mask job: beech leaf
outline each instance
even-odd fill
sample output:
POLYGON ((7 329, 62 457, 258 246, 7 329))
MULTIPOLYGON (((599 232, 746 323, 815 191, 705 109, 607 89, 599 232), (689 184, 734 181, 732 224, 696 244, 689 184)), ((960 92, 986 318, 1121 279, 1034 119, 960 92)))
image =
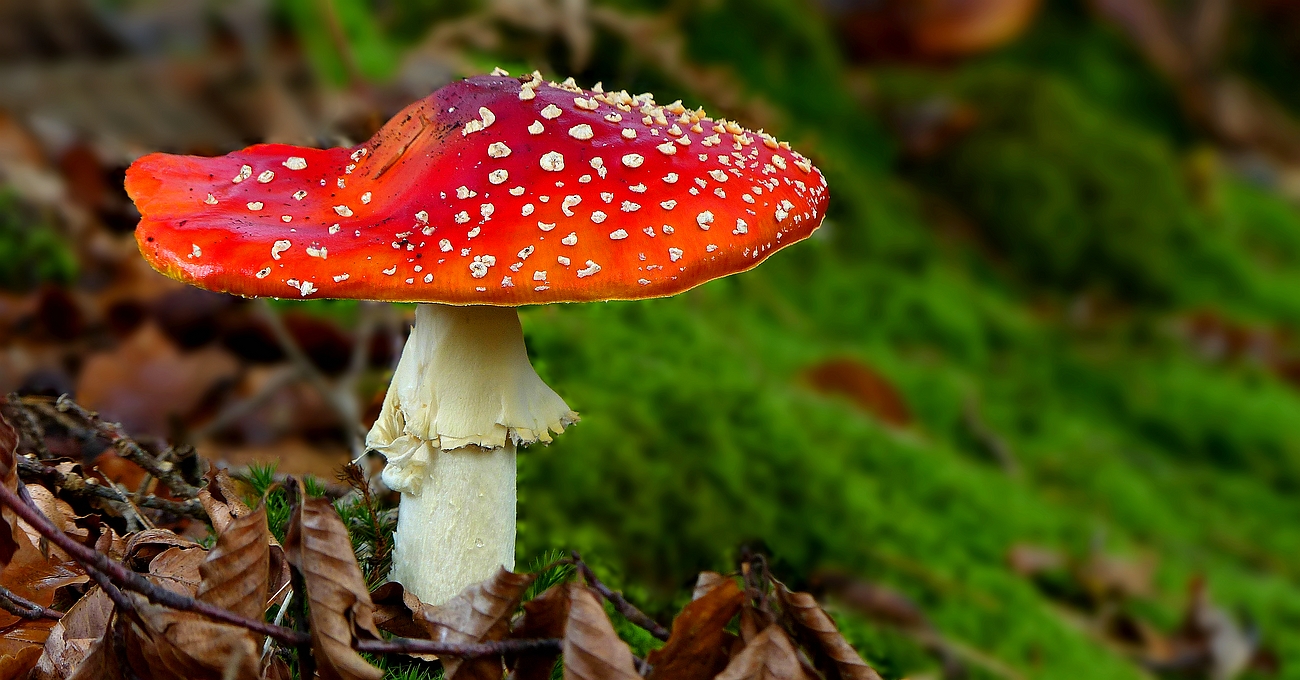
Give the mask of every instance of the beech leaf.
POLYGON ((813 652, 820 670, 831 680, 838 678, 845 680, 882 680, 878 673, 868 665, 839 632, 834 622, 809 593, 789 591, 783 584, 776 582, 776 591, 785 616, 806 648, 813 652))
POLYGON ((255 635, 244 628, 214 621, 196 613, 173 610, 153 604, 138 594, 130 593, 136 612, 137 622, 129 624, 128 654, 135 667, 137 659, 147 668, 134 668, 137 675, 155 680, 258 680, 260 648, 255 635))
POLYGON ((727 665, 728 651, 735 636, 725 630, 726 626, 740 610, 744 600, 744 593, 734 580, 722 577, 710 591, 689 603, 673 621, 670 637, 663 648, 651 651, 647 659, 653 669, 649 677, 653 680, 707 680, 714 677, 727 665))
MULTIPOLYGON (((11 491, 17 491, 18 481, 16 450, 18 443, 18 434, 1 414, 0 417, 0 483, 11 491)), ((20 527, 17 517, 6 507, 0 507, 0 568, 7 567, 24 544, 30 544, 25 533, 20 527)))
POLYGON ((768 626, 760 632, 735 656, 721 673, 717 675, 715 680, 812 680, 803 667, 795 650, 785 632, 776 624, 768 626))
POLYGON ((185 549, 174 547, 166 550, 156 556, 149 564, 148 580, 165 589, 193 598, 198 590, 201 579, 200 567, 206 556, 206 552, 200 548, 185 549))
MULTIPOLYGON (((570 610, 569 589, 564 583, 553 586, 525 604, 522 618, 512 633, 512 637, 522 639, 564 638, 570 610)), ((531 654, 519 656, 514 668, 512 680, 549 680, 559 654, 531 654)))
POLYGON ((377 628, 401 637, 414 638, 422 638, 428 635, 426 628, 415 620, 415 615, 423 606, 415 596, 406 591, 400 583, 391 581, 381 585, 370 594, 375 608, 374 618, 377 628))
POLYGON ((231 520, 237 517, 251 514, 251 509, 242 501, 237 484, 229 475, 228 470, 215 468, 210 469, 207 475, 208 485, 199 492, 199 500, 212 521, 213 527, 218 534, 223 533, 231 520))
MULTIPOLYGON (((480 643, 504 639, 509 632, 509 623, 523 594, 536 577, 530 574, 516 574, 501 567, 492 577, 482 582, 468 586, 458 595, 444 604, 436 607, 425 606, 416 613, 416 619, 426 627, 432 640, 459 643, 480 643)), ((498 680, 502 675, 502 662, 500 657, 485 657, 471 660, 448 658, 442 661, 448 680, 498 680)))
POLYGON ((201 581, 197 593, 198 600, 229 610, 249 619, 260 620, 265 612, 269 577, 271 536, 264 507, 259 507, 255 512, 233 519, 218 537, 216 544, 199 567, 201 581))
POLYGON ((50 631, 42 653, 31 676, 32 680, 65 680, 73 675, 75 671, 88 657, 97 641, 107 633, 112 616, 113 604, 103 590, 95 587, 73 605, 50 631))
POLYGON ((640 675, 636 672, 631 651, 618 636, 597 597, 590 589, 576 582, 566 584, 570 602, 569 613, 563 642, 564 680, 640 680, 640 675))
POLYGON ((377 640, 380 636, 374 624, 374 609, 364 577, 356 560, 346 528, 328 500, 323 498, 304 498, 296 509, 286 537, 285 552, 291 564, 302 574, 309 606, 313 656, 320 677, 324 680, 381 680, 383 672, 365 661, 352 647, 358 628, 377 640))

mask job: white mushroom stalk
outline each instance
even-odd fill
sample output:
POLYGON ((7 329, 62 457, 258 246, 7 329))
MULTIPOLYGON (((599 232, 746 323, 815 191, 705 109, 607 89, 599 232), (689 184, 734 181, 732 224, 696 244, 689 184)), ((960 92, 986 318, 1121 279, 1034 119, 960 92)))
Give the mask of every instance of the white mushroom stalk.
POLYGON ((578 417, 536 374, 527 357, 521 326, 514 307, 462 306, 423 303, 417 307, 416 320, 387 393, 381 414, 368 434, 367 446, 388 458, 381 479, 402 494, 391 577, 426 604, 442 604, 468 586, 491 577, 500 566, 513 570, 516 533, 516 447, 539 441, 548 442, 578 417))

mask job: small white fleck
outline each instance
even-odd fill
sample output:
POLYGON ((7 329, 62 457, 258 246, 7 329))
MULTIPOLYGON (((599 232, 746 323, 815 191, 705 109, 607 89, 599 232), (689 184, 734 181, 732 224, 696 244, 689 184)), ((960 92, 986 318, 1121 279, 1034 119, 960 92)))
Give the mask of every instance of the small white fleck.
POLYGON ((312 257, 318 257, 322 259, 327 259, 328 253, 327 249, 324 247, 319 247, 313 244, 313 245, 307 247, 306 250, 307 254, 312 257))
POLYGON ((504 169, 496 169, 489 173, 488 177, 490 184, 498 185, 503 183, 508 180, 508 171, 504 169))
POLYGON ((340 224, 335 224, 328 227, 328 231, 331 235, 336 234, 340 231, 340 224))
POLYGON ((219 202, 216 199, 213 194, 209 193, 205 198, 204 203, 210 205, 215 205, 219 202))
POLYGON ((729 178, 724 171, 716 169, 709 171, 709 175, 715 180, 719 182, 726 182, 729 178))
POLYGON ((557 118, 562 114, 562 110, 553 104, 549 104, 541 111, 541 115, 548 120, 553 120, 557 118))
POLYGON ((192 244, 192 251, 189 257, 192 258, 196 258, 201 257, 202 253, 201 248, 196 244, 192 244))
POLYGON ((596 274, 601 270, 600 266, 592 260, 586 260, 586 267, 577 271, 578 278, 582 278, 596 274))
POLYGON ((772 155, 772 163, 778 168, 783 171, 787 169, 787 165, 785 160, 783 156, 777 155, 772 155))
POLYGON ((275 173, 270 170, 266 170, 259 174, 257 178, 257 182, 265 184, 270 182, 274 179, 275 173))
POLYGON ((593 139, 594 133, 590 125, 584 123, 570 128, 568 132, 570 136, 583 141, 593 139))
POLYGON ((561 241, 562 245, 571 246, 576 245, 578 239, 577 238, 576 232, 571 232, 570 234, 564 237, 561 241))
POLYGON ((485 203, 480 206, 480 211, 481 217, 485 220, 489 219, 494 212, 495 208, 493 203, 485 203))
POLYGON ((676 152, 676 146, 670 141, 668 141, 656 146, 657 150, 666 155, 674 155, 676 152))
POLYGON ((368 204, 371 202, 372 194, 371 192, 366 192, 361 195, 361 202, 364 204, 368 204))
POLYGON ((349 217, 353 215, 353 211, 349 207, 345 205, 338 205, 333 208, 336 213, 340 216, 345 217, 349 217))
POLYGON ((450 252, 453 248, 453 247, 449 239, 440 239, 439 246, 441 252, 450 252))
POLYGON ((537 224, 540 229, 545 232, 548 232, 554 229, 557 223, 546 223, 539 221, 537 224))
POLYGON ((428 212, 424 210, 419 210, 415 215, 415 219, 419 222, 424 224, 428 224, 429 217, 428 212))
POLYGON ((431 283, 433 279, 433 275, 431 272, 426 274, 423 280, 425 284, 431 283))
POLYGON ((677 201, 672 199, 661 201, 660 206, 665 210, 672 210, 677 205, 677 201))
POLYGON ((543 270, 535 270, 532 277, 533 281, 545 281, 547 278, 547 272, 543 270))
POLYGON ((531 203, 527 203, 522 206, 521 211, 521 215, 526 217, 532 215, 536 207, 531 203))
POLYGON ((708 230, 710 225, 714 222, 714 216, 711 211, 706 210, 697 215, 696 220, 701 229, 708 230))
POLYGON ((641 166, 644 162, 644 157, 639 154, 632 153, 622 156, 621 161, 624 166, 631 168, 636 168, 641 166))
POLYGON ((283 162, 283 166, 291 170, 302 170, 306 168, 307 164, 304 158, 295 156, 292 156, 283 162))
POLYGON ((606 203, 611 203, 614 197, 614 194, 610 192, 602 192, 600 195, 602 200, 606 203))
POLYGON ((640 205, 630 201, 623 201, 620 208, 624 212, 634 212, 640 209, 640 205))
POLYGON ((732 233, 736 235, 745 234, 747 233, 747 223, 742 219, 738 218, 736 222, 736 227, 732 233))
POLYGON ((260 279, 264 279, 271 273, 272 269, 268 266, 260 270, 255 274, 256 278, 260 279))
POLYGON ((472 239, 478 236, 481 232, 481 228, 475 225, 467 234, 467 238, 472 239))
POLYGON ((637 134, 636 130, 632 128, 624 128, 621 132, 621 136, 626 139, 630 140, 636 138, 637 134))
POLYGON ((248 165, 243 165, 237 175, 232 179, 232 183, 238 184, 252 176, 252 167, 248 165))
POLYGON ((611 240, 622 240, 628 238, 628 232, 623 229, 618 229, 617 231, 611 232, 609 236, 611 240))
POLYGON ((307 196, 307 192, 301 189, 293 194, 293 198, 300 201, 307 196))
POLYGON ((592 176, 589 174, 583 174, 578 178, 579 183, 590 183, 592 180, 592 176))
POLYGON ((648 285, 652 282, 650 280, 642 278, 643 279, 638 279, 638 283, 642 285, 648 285))
POLYGON ((510 276, 506 275, 502 279, 501 286, 502 288, 510 287, 514 287, 513 281, 510 276))
POLYGON ((292 216, 290 215, 282 215, 281 218, 282 222, 286 223, 290 223, 292 220, 292 216))
POLYGON ((671 172, 661 179, 666 183, 671 184, 676 183, 680 176, 676 173, 671 172))
POLYGON ((607 218, 607 214, 601 211, 594 211, 591 216, 591 222, 598 224, 603 223, 607 218))
POLYGON ((674 233, 674 229, 672 225, 664 224, 662 227, 662 231, 666 234, 670 234, 670 235, 674 233))
POLYGON ((557 262, 564 266, 568 266, 572 263, 569 257, 563 256, 557 256, 557 262))
POLYGON ((670 261, 675 262, 679 260, 683 255, 683 251, 678 248, 669 248, 670 261))
POLYGON ((540 134, 544 132, 544 128, 543 124, 539 121, 536 120, 528 126, 528 130, 530 134, 536 135, 540 134))
POLYGON ((560 153, 552 151, 543 155, 540 160, 540 164, 542 169, 547 171, 556 172, 562 171, 564 167, 564 158, 560 153))
POLYGON ((469 215, 467 211, 461 211, 455 215, 454 219, 457 224, 462 224, 467 223, 470 219, 469 215))
POLYGON ((706 246, 706 252, 714 252, 717 248, 717 246, 713 244, 710 244, 706 246))
POLYGON ((642 183, 638 183, 638 184, 630 186, 628 189, 635 193, 646 193, 647 189, 646 185, 642 183))
POLYGON ((533 245, 529 245, 518 252, 517 255, 521 260, 525 260, 535 251, 535 247, 533 245))
POLYGON ((753 204, 756 202, 752 195, 747 193, 742 195, 742 200, 748 203, 753 204))
POLYGON ((564 197, 561 207, 562 211, 566 216, 570 217, 574 216, 574 212, 571 208, 578 205, 582 202, 582 197, 578 195, 569 195, 564 197))
POLYGON ((522 196, 525 192, 525 188, 521 186, 517 186, 510 189, 509 192, 512 196, 522 196))
POLYGON ((257 201, 251 201, 246 204, 247 209, 251 211, 260 211, 264 206, 263 202, 257 201))
POLYGON ((714 189, 713 193, 719 197, 725 199, 726 195, 725 191, 720 187, 714 189))
POLYGON ((488 146, 487 152, 490 158, 498 159, 508 157, 512 152, 508 146, 502 142, 494 142, 488 146))

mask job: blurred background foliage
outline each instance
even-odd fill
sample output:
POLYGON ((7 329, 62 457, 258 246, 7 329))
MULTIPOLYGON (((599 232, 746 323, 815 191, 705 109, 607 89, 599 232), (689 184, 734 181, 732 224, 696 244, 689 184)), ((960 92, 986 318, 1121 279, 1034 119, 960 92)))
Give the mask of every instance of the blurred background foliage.
MULTIPOLYGON (((742 548, 767 551, 779 576, 826 597, 845 631, 886 677, 1137 678, 1158 674, 1300 678, 1300 176, 1300 5, 1281 0, 425 0, 0 0, 0 334, 0 389, 70 394, 137 429, 196 442, 202 454, 238 466, 260 459, 323 477, 349 453, 338 410, 300 378, 251 304, 173 286, 141 264, 129 234, 136 218, 120 187, 122 168, 146 150, 219 154, 260 140, 332 145, 363 139, 402 105, 453 79, 501 67, 685 101, 788 139, 826 171, 833 199, 823 230, 754 270, 666 300, 528 308, 522 312, 534 365, 584 418, 554 443, 520 456, 521 564, 554 548, 576 548, 653 612, 670 613, 698 569, 728 569, 742 548)), ((410 311, 355 303, 284 303, 272 306, 323 375, 372 418, 410 311)))

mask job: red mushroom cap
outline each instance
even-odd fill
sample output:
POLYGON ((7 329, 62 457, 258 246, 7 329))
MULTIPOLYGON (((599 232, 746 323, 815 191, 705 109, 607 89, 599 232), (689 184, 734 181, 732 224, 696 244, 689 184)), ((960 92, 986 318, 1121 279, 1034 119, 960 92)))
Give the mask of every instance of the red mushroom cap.
POLYGON ((452 84, 409 106, 361 147, 320 150, 274 144, 258 145, 217 158, 153 154, 139 159, 127 172, 126 187, 143 216, 136 233, 141 252, 161 272, 199 287, 248 296, 289 296, 504 305, 641 298, 671 295, 716 278, 751 268, 778 249, 809 236, 822 222, 828 198, 825 179, 807 159, 771 137, 673 105, 655 106, 650 96, 582 90, 571 83, 546 83, 536 74, 531 78, 481 76, 452 84))

